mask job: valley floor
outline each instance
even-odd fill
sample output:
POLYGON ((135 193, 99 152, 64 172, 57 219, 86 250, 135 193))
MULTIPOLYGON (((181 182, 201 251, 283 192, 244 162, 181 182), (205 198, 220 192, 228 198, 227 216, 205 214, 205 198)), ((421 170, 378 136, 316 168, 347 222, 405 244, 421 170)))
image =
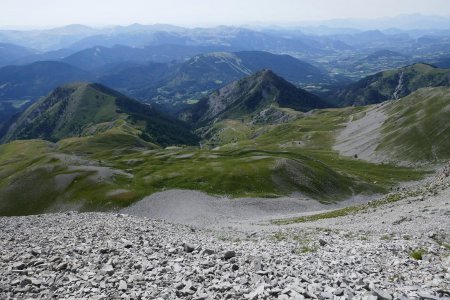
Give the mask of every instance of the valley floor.
MULTIPOLYGON (((68 299, 350 299, 448 299, 450 295, 450 182, 448 169, 433 179, 424 182, 418 187, 408 186, 397 192, 397 201, 371 207, 339 218, 321 219, 311 222, 288 221, 289 225, 278 225, 268 220, 274 199, 258 210, 267 213, 259 220, 249 215, 246 223, 243 218, 232 219, 228 227, 222 219, 215 226, 211 220, 189 224, 189 219, 181 220, 183 224, 127 214, 105 213, 72 213, 0 218, 0 295, 1 299, 49 298, 68 299)), ((256 202, 247 199, 242 215, 256 202)), ((281 209, 272 217, 279 218, 286 212, 281 209)), ((178 207, 181 216, 187 207, 178 207)), ((160 206, 160 216, 166 214, 160 206)), ((193 210, 205 208, 192 206, 193 210)), ((171 209, 177 209, 176 201, 171 209)))

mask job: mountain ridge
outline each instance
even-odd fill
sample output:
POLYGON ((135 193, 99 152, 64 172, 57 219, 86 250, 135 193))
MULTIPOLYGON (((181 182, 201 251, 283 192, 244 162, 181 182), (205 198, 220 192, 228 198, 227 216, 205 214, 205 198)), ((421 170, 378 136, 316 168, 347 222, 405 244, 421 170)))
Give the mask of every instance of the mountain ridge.
POLYGON ((304 112, 316 108, 324 108, 329 106, 317 96, 296 87, 269 69, 263 69, 249 76, 234 82, 212 93, 206 98, 204 98, 188 112, 192 117, 193 122, 202 124, 227 118, 235 119, 253 116, 266 109, 276 106, 282 108, 288 108, 304 112))
POLYGON ((58 141, 65 138, 87 136, 107 131, 116 127, 126 128, 128 132, 145 141, 163 145, 194 142, 195 138, 181 122, 175 120, 138 101, 132 99, 120 93, 100 84, 88 82, 66 84, 56 88, 47 96, 42 98, 27 109, 10 125, 2 140, 4 142, 20 139, 43 139, 53 141, 58 141))
POLYGON ((400 98, 408 95, 418 89, 424 87, 450 86, 450 69, 441 69, 429 64, 423 63, 415 63, 401 68, 383 71, 364 78, 343 88, 337 90, 327 95, 327 100, 340 106, 359 105, 365 105, 379 103, 387 100, 400 98))

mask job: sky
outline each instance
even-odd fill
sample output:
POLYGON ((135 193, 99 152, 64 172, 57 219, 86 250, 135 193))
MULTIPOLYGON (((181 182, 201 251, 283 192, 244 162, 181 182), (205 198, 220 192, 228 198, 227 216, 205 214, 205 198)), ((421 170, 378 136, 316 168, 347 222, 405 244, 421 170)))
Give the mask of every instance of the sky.
POLYGON ((369 19, 406 14, 416 14, 450 16, 450 0, 161 0, 157 1, 153 0, 0 0, 0 27, 31 26, 41 27, 58 26, 72 24, 82 24, 94 26, 113 25, 127 25, 135 23, 148 24, 160 23, 187 26, 266 24, 279 24, 298 23, 310 21, 349 18, 360 18, 369 19))

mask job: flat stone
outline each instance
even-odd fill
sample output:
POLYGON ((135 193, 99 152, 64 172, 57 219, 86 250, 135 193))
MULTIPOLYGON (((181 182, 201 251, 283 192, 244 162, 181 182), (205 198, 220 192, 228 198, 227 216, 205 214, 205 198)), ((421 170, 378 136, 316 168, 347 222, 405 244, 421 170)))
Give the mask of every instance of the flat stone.
POLYGON ((255 290, 250 293, 244 296, 248 299, 253 300, 254 300, 258 298, 259 296, 260 295, 264 293, 265 286, 264 284, 260 284, 255 290))
POLYGON ((375 297, 376 295, 378 299, 381 300, 392 300, 392 296, 386 292, 383 291, 375 288, 372 288, 372 292, 375 297))
POLYGON ((417 292, 417 295, 421 298, 419 299, 428 300, 435 300, 440 298, 438 297, 433 295, 427 292, 422 291, 418 291, 420 292, 417 292))

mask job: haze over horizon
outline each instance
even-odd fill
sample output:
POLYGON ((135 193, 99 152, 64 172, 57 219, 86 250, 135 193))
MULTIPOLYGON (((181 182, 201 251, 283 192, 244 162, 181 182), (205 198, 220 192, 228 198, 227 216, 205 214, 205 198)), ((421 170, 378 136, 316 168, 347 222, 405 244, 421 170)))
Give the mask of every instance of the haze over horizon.
MULTIPOLYGON (((319 21, 349 19, 360 21, 364 19, 374 19, 415 14, 439 16, 450 18, 450 7, 447 0, 433 0, 425 2, 420 0, 399 0, 394 3, 389 0, 370 1, 350 0, 341 1, 329 0, 317 0, 313 2, 304 0, 282 0, 275 6, 271 0, 221 1, 216 0, 208 1, 197 0, 185 1, 181 0, 159 1, 131 0, 125 2, 121 1, 98 0, 94 2, 86 0, 73 1, 63 0, 43 0, 38 2, 29 0, 17 0, 13 2, 1 0, 0 27, 5 28, 12 28, 53 27, 74 24, 84 24, 90 26, 127 25, 136 23, 147 24, 163 23, 189 27, 196 26, 239 25, 249 25, 264 24, 273 25, 318 24, 319 21), (31 14, 23 17, 25 6, 31 14)), ((422 24, 417 20, 418 27, 428 25, 422 24)))

